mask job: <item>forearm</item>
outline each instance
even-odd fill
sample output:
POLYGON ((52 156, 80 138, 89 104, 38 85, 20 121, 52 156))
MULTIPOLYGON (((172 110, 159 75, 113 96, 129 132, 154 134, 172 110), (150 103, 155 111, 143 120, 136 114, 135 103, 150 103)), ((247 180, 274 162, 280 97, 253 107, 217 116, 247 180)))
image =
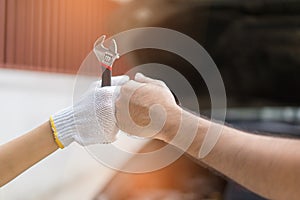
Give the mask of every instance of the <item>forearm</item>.
MULTIPOLYGON (((249 134, 224 126, 220 138, 210 153, 203 159, 199 160, 199 152, 205 135, 212 122, 199 118, 184 111, 183 115, 187 115, 190 118, 189 123, 197 123, 198 127, 197 134, 187 153, 197 159, 248 188, 266 197, 273 199, 297 199, 300 194, 298 187, 300 180, 300 173, 299 169, 300 165, 300 141, 249 134)), ((172 135, 169 133, 168 137, 164 138, 165 141, 179 147, 181 146, 180 142, 175 141, 171 141, 172 135)), ((174 135, 178 132, 173 128, 171 132, 174 135)), ((176 127, 177 121, 172 127, 176 127)))
POLYGON ((298 186, 300 182, 300 174, 299 170, 300 164, 300 142, 296 140, 270 137, 244 133, 240 131, 229 128, 225 128, 217 144, 212 151, 203 161, 203 162, 248 188, 262 195, 271 199, 299 199, 300 193, 298 186))
POLYGON ((22 136, 4 145, 0 146, 0 187, 7 183, 32 166, 58 149, 58 147, 55 142, 49 122, 46 122, 37 128, 22 136))

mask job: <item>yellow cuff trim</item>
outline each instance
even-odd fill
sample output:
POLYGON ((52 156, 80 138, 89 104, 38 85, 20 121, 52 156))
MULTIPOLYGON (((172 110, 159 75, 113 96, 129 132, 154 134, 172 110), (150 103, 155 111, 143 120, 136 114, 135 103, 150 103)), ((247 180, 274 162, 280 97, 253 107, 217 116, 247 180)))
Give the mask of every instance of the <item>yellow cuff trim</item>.
POLYGON ((54 121, 51 115, 50 117, 50 121, 51 129, 52 129, 55 141, 59 148, 63 149, 64 147, 64 146, 58 138, 58 135, 56 127, 54 123, 54 121))

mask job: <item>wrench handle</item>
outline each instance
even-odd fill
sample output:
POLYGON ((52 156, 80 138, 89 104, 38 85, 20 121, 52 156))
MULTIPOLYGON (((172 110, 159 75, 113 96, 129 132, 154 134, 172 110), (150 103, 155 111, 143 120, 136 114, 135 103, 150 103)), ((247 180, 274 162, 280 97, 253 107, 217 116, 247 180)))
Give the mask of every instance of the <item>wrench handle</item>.
POLYGON ((109 86, 111 86, 111 81, 112 71, 104 67, 101 67, 105 70, 104 71, 102 74, 102 87, 109 86))

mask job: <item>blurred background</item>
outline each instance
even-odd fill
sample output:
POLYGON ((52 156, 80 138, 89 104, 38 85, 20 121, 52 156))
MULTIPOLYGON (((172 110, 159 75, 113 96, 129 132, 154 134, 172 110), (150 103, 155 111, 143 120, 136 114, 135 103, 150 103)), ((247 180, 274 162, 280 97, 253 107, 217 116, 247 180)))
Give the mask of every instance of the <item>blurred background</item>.
MULTIPOLYGON (((298 137, 300 132, 300 95, 299 91, 300 81, 300 0, 212 0, 208 1, 200 0, 45 0, 0 0, 0 94, 1 126, 0 145, 20 135, 46 120, 54 112, 71 104, 74 78, 83 60, 92 49, 94 41, 101 35, 105 34, 109 36, 132 28, 143 27, 163 27, 179 31, 189 36, 201 44, 212 57, 222 75, 227 93, 228 108, 226 121, 232 126, 258 134, 271 134, 281 137, 298 137)), ((79 145, 73 144, 70 148, 56 153, 34 167, 0 190, 0 199, 139 199, 263 199, 221 175, 205 168, 184 155, 170 166, 156 172, 138 175, 122 173, 106 168, 95 161, 79 145)), ((177 70, 188 79, 197 94, 202 114, 209 116, 210 100, 206 85, 201 77, 187 61, 169 52, 151 49, 144 49, 127 54, 117 61, 114 70, 114 75, 122 74, 138 65, 148 63, 162 63, 177 70)), ((152 141, 140 150, 147 151, 165 145, 158 141, 152 141)), ((190 108, 187 95, 182 102, 183 107, 190 108)), ((157 74, 149 69, 143 72, 155 78, 157 74)), ((135 162, 133 157, 127 162, 135 162)))

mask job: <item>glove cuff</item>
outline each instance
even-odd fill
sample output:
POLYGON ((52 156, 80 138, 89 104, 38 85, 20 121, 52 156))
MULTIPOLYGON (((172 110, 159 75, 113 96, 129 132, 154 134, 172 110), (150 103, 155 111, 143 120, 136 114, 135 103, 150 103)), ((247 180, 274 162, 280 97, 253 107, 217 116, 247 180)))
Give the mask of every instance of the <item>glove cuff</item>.
POLYGON ((62 149, 70 144, 74 141, 74 137, 76 133, 76 128, 75 124, 74 117, 73 107, 69 107, 57 113, 50 117, 50 121, 51 125, 54 135, 55 140, 58 146, 62 149))

